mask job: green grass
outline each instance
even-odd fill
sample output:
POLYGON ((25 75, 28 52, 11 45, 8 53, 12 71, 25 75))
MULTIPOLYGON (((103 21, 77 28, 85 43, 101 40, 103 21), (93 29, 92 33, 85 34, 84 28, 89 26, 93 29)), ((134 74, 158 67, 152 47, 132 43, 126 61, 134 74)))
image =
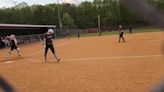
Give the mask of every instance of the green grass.
MULTIPOLYGON (((157 28, 135 28, 137 29, 132 29, 132 34, 137 33, 151 32, 160 32, 164 31, 163 29, 157 28)), ((102 36, 107 35, 118 35, 118 32, 116 31, 112 31, 110 32, 102 32, 101 36, 102 34, 102 36)), ((79 37, 86 37, 97 36, 100 34, 98 33, 89 33, 87 34, 83 34, 79 37)), ((125 31, 125 34, 129 34, 129 30, 127 29, 123 31, 125 31)), ((75 35, 74 37, 76 37, 75 35)))
POLYGON ((163 29, 157 28, 137 28, 133 30, 132 29, 133 33, 137 33, 148 32, 159 32, 164 31, 163 29))

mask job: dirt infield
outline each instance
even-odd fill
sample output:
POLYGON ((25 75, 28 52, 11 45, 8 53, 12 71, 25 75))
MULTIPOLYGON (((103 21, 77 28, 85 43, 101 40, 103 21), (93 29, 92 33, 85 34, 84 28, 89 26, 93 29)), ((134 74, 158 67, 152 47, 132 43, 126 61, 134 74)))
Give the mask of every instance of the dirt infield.
POLYGON ((39 42, 20 46, 20 48, 22 51, 23 57, 18 57, 14 53, 11 58, 4 57, 9 49, 4 49, 0 50, 0 74, 11 84, 16 88, 18 92, 147 92, 157 83, 164 78, 164 60, 163 51, 164 33, 160 32, 145 33, 129 34, 125 35, 126 43, 117 43, 118 35, 114 35, 98 37, 85 37, 78 40, 74 38, 56 40, 54 43, 58 56, 62 58, 62 63, 57 63, 49 50, 48 57, 48 61, 46 64, 44 61, 43 52, 43 48, 39 42))

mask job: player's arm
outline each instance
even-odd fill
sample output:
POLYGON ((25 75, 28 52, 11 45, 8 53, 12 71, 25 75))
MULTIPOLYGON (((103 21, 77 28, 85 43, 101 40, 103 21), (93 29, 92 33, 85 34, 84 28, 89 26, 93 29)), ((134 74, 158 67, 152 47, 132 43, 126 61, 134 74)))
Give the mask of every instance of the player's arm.
POLYGON ((120 28, 118 28, 118 33, 120 33, 120 28))
POLYGON ((46 38, 44 37, 42 41, 42 45, 45 45, 46 43, 46 38))
POLYGON ((39 39, 42 45, 46 44, 45 43, 45 39, 44 41, 45 37, 39 37, 39 39))
POLYGON ((45 49, 46 46, 46 39, 47 38, 43 37, 42 44, 45 49))
POLYGON ((43 43, 43 42, 42 38, 39 38, 39 39, 41 43, 42 45, 43 43))
POLYGON ((120 32, 123 32, 124 30, 122 28, 120 32))
POLYGON ((18 43, 16 39, 14 39, 15 44, 17 47, 17 43, 18 43))

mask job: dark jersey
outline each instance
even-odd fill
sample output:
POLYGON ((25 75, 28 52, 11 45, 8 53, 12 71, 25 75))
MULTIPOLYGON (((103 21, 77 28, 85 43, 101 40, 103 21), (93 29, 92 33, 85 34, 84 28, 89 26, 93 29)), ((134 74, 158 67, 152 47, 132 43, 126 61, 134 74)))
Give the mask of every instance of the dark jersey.
POLYGON ((44 39, 45 37, 46 45, 51 45, 52 43, 52 35, 48 34, 45 34, 44 39))
POLYGON ((121 28, 119 28, 119 32, 122 33, 123 33, 123 29, 121 28))
POLYGON ((11 40, 10 43, 11 47, 16 47, 16 44, 14 40, 11 40))

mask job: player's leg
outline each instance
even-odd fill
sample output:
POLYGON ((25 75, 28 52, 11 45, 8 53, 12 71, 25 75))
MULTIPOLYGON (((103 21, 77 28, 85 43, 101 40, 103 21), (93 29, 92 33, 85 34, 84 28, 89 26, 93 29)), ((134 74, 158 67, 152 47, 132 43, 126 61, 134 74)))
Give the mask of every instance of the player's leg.
POLYGON ((125 40, 123 36, 122 37, 124 43, 125 41, 125 40))
POLYGON ((121 34, 119 34, 119 42, 118 40, 119 44, 121 40, 121 34))
POLYGON ((125 42, 125 40, 123 36, 122 37, 123 42, 125 42))
POLYGON ((56 60, 59 62, 60 60, 57 55, 53 46, 54 45, 50 45, 50 48, 56 60))
POLYGON ((16 47, 15 46, 15 50, 17 51, 18 56, 21 56, 20 51, 20 49, 16 47))
POLYGON ((8 51, 8 55, 9 57, 14 49, 14 47, 12 45, 11 48, 9 52, 8 51))
POLYGON ((45 55, 44 53, 45 59, 46 62, 47 60, 47 54, 49 47, 50 46, 46 45, 45 50, 45 55))
POLYGON ((123 34, 122 33, 122 37, 121 37, 123 41, 124 43, 125 41, 123 34))
POLYGON ((80 36, 78 33, 78 38, 79 40, 80 36))
POLYGON ((12 55, 11 54, 13 50, 10 50, 8 53, 8 55, 12 55))

